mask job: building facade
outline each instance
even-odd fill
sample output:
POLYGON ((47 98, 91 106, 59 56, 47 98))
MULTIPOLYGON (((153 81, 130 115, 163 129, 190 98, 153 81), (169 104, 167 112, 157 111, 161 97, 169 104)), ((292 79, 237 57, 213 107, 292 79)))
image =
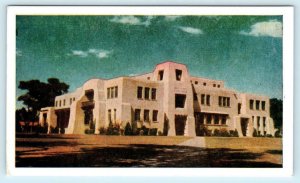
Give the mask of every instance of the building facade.
POLYGON ((224 82, 222 81, 190 76, 185 65, 173 62, 167 61, 156 66, 153 72, 137 76, 127 77, 120 77, 108 80, 102 79, 92 79, 84 83, 82 87, 78 88, 75 92, 62 95, 55 98, 55 106, 41 109, 39 122, 43 126, 48 124, 48 134, 53 129, 59 129, 59 133, 74 134, 83 134, 90 129, 95 129, 94 133, 99 134, 100 129, 108 127, 109 123, 118 124, 124 129, 127 123, 134 124, 139 128, 143 127, 148 129, 152 129, 157 133, 164 133, 169 136, 183 135, 186 136, 197 136, 201 135, 201 128, 205 127, 213 133, 216 129, 220 130, 237 131, 240 137, 252 137, 254 129, 259 135, 270 135, 274 136, 275 132, 273 120, 270 116, 270 109, 269 98, 265 96, 260 96, 252 94, 240 93, 224 87, 224 82))

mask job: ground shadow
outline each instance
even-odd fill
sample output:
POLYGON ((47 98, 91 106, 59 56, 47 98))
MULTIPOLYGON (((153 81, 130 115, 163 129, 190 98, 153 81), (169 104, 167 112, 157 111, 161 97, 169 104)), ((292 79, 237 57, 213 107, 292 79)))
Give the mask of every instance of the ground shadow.
POLYGON ((81 148, 79 152, 55 154, 53 155, 42 157, 35 157, 21 158, 17 152, 16 163, 16 167, 227 167, 231 168, 242 167, 282 167, 282 165, 268 162, 254 161, 261 157, 264 153, 255 153, 240 149, 230 149, 218 148, 214 149, 193 147, 156 145, 127 145, 119 147, 93 147, 81 148))

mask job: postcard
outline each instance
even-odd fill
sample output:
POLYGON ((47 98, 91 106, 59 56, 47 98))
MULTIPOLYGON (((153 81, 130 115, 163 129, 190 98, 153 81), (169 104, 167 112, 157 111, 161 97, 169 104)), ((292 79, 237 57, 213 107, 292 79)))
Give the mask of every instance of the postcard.
POLYGON ((249 7, 159 6, 8 6, 7 22, 7 174, 12 175, 64 175, 77 176, 81 175, 104 176, 282 176, 292 176, 293 165, 293 74, 293 7, 249 7))

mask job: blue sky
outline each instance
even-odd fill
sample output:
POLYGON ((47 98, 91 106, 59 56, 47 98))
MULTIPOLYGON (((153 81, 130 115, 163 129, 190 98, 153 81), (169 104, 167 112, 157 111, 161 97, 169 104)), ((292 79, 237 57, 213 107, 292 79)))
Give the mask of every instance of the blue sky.
MULTIPOLYGON (((17 23, 16 52, 17 56, 16 85, 23 80, 39 79, 45 81, 51 77, 56 77, 70 85, 69 92, 79 87, 86 81, 92 78, 111 78, 119 76, 140 74, 152 71, 156 64, 169 60, 186 64, 191 75, 225 81, 225 86, 241 92, 260 94, 282 99, 282 16, 277 16, 17 16, 17 23)), ((17 89, 17 97, 25 92, 17 89)), ((17 108, 22 105, 18 101, 17 108)))

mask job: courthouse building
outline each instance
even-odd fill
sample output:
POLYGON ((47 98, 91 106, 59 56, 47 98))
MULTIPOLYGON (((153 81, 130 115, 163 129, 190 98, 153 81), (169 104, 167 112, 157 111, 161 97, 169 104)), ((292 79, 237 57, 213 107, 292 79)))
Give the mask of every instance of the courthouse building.
POLYGON ((91 79, 84 83, 82 87, 78 88, 75 92, 62 95, 55 98, 55 106, 42 108, 40 112, 40 117, 39 121, 41 125, 47 124, 49 129, 58 128, 60 132, 68 134, 84 134, 86 130, 93 128, 98 135, 100 129, 108 127, 109 123, 118 124, 124 129, 128 122, 135 125, 139 128, 143 127, 160 132, 166 132, 170 136, 182 135, 187 136, 196 136, 200 135, 200 128, 205 127, 213 132, 216 129, 236 130, 240 137, 246 136, 251 137, 255 129, 259 135, 270 135, 274 136, 275 131, 273 121, 270 115, 269 97, 239 92, 224 87, 224 81, 208 79, 199 77, 190 76, 186 66, 175 62, 167 61, 156 66, 153 72, 137 76, 120 77, 111 79, 91 79))

